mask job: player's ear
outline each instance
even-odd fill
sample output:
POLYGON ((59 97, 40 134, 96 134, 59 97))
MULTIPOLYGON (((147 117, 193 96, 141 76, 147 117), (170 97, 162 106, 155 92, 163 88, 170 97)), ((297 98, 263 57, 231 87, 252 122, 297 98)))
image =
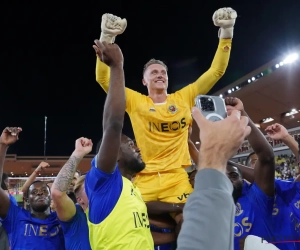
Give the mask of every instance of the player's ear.
POLYGON ((142 82, 144 86, 147 86, 147 84, 145 80, 144 79, 143 77, 142 82))

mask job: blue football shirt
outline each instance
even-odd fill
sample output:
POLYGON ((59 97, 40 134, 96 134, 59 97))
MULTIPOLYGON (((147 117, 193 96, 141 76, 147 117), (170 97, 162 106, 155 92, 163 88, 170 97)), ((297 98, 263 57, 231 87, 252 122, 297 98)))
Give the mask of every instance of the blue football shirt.
POLYGON ((64 235, 65 239, 65 246, 66 250, 91 250, 91 247, 89 241, 89 234, 87 220, 85 213, 84 213, 81 208, 77 203, 76 206, 76 213, 73 218, 69 221, 67 222, 60 221, 64 235))
POLYGON ((279 248, 284 250, 295 249, 300 249, 300 243, 292 241, 300 240, 300 182, 294 182, 279 180, 275 180, 276 194, 275 202, 273 212, 273 216, 274 222, 273 226, 275 232, 272 241, 275 242, 283 242, 279 244, 274 244, 279 248))
POLYGON ((269 197, 262 192, 256 183, 252 184, 245 182, 243 184, 242 196, 238 200, 236 204, 236 210, 234 228, 234 250, 240 250, 240 241, 247 237, 249 235, 253 235, 265 238, 269 237, 273 235, 272 228, 272 213, 274 201, 274 197, 269 197))
POLYGON ((57 217, 56 213, 51 213, 47 219, 43 220, 38 219, 31 216, 30 212, 16 205, 11 200, 9 210, 7 216, 1 221, 4 228, 7 232, 11 239, 10 246, 12 250, 41 250, 39 249, 48 250, 65 250, 64 238, 62 230, 57 217))
POLYGON ((95 156, 91 163, 92 166, 90 170, 86 175, 85 182, 85 189, 89 202, 89 220, 94 224, 99 224, 111 213, 118 201, 120 197, 123 187, 123 183, 122 176, 117 166, 113 173, 106 173, 97 168, 97 156, 95 156))
POLYGON ((9 197, 12 202, 16 205, 18 205, 17 201, 16 201, 15 197, 10 194, 9 193, 9 197))

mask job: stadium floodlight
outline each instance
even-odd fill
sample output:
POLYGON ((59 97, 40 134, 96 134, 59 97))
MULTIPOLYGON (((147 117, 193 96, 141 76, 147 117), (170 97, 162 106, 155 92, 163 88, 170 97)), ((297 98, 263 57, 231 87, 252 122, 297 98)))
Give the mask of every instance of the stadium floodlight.
POLYGON ((236 86, 237 91, 239 88, 239 86, 236 86))
POLYGON ((224 95, 220 94, 220 97, 223 98, 223 96, 224 95))
POLYGON ((278 64, 276 64, 275 67, 278 68, 281 66, 278 64))
POLYGON ((255 77, 251 77, 253 78, 250 80, 255 81, 255 77))
POLYGON ((296 53, 294 53, 289 55, 284 59, 283 63, 286 64, 292 63, 298 59, 299 57, 300 56, 296 53))
POLYGON ((274 119, 270 117, 271 118, 266 118, 262 120, 262 123, 267 123, 273 121, 274 121, 274 119))
POLYGON ((290 110, 292 111, 286 113, 285 116, 293 116, 293 115, 298 113, 299 112, 295 109, 290 110))
POLYGON ((248 79, 248 83, 251 83, 251 79, 248 79))
POLYGON ((230 88, 228 91, 229 94, 232 92, 230 88))

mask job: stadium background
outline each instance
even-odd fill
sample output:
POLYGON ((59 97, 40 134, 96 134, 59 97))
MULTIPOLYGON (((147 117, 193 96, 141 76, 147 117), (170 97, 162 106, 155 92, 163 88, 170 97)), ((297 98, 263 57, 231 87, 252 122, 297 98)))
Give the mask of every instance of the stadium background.
MULTIPOLYGON (((300 86, 299 58, 297 57, 300 52, 300 45, 291 50, 291 53, 284 55, 273 60, 253 71, 224 88, 211 95, 230 96, 234 96, 240 98, 243 102, 246 110, 254 122, 262 131, 269 125, 278 122, 287 128, 292 135, 296 136, 300 134, 300 100, 298 97, 300 86)), ((67 160, 69 156, 19 156, 15 154, 9 154, 6 158, 4 172, 8 173, 10 177, 10 193, 16 197, 17 201, 21 203, 24 199, 20 190, 26 179, 36 168, 41 161, 47 161, 51 166, 39 174, 38 178, 47 181, 53 179, 67 160)), ((278 166, 284 167, 284 163, 294 164, 291 160, 291 151, 283 144, 279 141, 275 142, 268 138, 274 149, 278 166)), ((251 151, 251 147, 246 140, 233 160, 239 162, 244 162, 247 156, 251 151)), ((90 167, 90 162, 94 155, 87 155, 77 168, 83 173, 88 171, 90 167)), ((199 130, 193 123, 193 132, 191 138, 196 145, 199 145, 199 130)), ((291 169, 295 168, 291 164, 291 169)), ((126 123, 131 122, 127 120, 126 123)))

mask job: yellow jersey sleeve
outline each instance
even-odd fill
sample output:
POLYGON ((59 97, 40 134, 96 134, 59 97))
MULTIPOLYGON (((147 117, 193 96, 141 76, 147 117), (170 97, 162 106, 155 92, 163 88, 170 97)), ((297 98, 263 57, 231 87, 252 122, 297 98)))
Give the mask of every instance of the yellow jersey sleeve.
POLYGON ((214 58, 210 68, 203 74, 193 83, 189 85, 174 93, 176 97, 182 99, 188 103, 191 108, 195 105, 195 97, 201 94, 205 95, 217 82, 224 74, 228 65, 232 43, 232 39, 220 39, 218 47, 214 58))
MULTIPOLYGON (((96 80, 106 93, 107 93, 109 88, 110 74, 110 68, 97 57, 96 66, 96 80)), ((142 95, 141 94, 126 87, 125 89, 126 101, 126 112, 129 113, 133 111, 136 107, 139 102, 142 95)))

